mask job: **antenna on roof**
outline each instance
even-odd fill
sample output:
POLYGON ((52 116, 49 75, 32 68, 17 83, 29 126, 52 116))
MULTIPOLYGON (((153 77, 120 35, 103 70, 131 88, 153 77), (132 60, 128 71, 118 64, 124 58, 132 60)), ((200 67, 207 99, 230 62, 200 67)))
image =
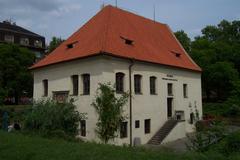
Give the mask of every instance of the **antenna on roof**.
POLYGON ((118 2, 119 1, 115 0, 115 6, 118 7, 118 2))
POLYGON ((104 2, 103 2, 100 7, 101 11, 105 6, 104 2))
POLYGON ((155 23, 155 3, 153 6, 153 19, 155 23))

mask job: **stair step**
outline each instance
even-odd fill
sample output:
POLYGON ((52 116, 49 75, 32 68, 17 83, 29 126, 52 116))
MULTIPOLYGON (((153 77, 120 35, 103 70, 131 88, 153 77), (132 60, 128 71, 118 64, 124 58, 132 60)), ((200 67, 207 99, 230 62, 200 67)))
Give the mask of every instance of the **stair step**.
POLYGON ((161 143, 164 139, 176 125, 177 123, 177 121, 175 120, 169 120, 165 122, 165 123, 156 133, 149 141, 148 144, 156 145, 160 145, 161 143))

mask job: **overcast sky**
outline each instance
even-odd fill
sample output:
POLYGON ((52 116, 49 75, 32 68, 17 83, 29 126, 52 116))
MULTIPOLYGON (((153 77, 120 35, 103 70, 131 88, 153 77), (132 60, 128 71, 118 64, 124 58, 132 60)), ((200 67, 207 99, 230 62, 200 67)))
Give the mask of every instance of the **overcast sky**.
MULTIPOLYGON (((0 0, 0 21, 11 18, 14 21, 19 25, 39 34, 46 37, 47 43, 54 36, 61 37, 65 39, 68 37, 85 23, 100 10, 100 7, 103 3, 115 5, 115 0, 0 0)), ((156 16, 156 21, 166 23, 171 27, 173 31, 183 30, 192 38, 200 34, 201 34, 201 29, 207 25, 217 25, 222 19, 231 20, 240 20, 240 0, 118 0, 118 6, 122 8, 138 14, 148 18, 153 18, 153 7, 155 4, 156 16)))

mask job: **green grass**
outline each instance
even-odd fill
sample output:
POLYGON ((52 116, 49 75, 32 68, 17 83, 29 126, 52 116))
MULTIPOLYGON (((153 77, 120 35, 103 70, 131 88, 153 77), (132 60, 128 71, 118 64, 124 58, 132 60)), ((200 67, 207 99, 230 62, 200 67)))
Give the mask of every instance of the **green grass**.
MULTIPOLYGON (((92 143, 74 142, 70 142, 59 139, 48 139, 42 138, 38 136, 29 136, 23 135, 19 133, 8 133, 0 131, 0 160, 96 160, 100 159, 103 160, 127 160, 131 159, 144 160, 202 160, 214 159, 219 160, 226 160, 227 158, 218 153, 210 152, 206 154, 192 153, 189 152, 185 153, 175 153, 175 152, 157 149, 152 150, 140 148, 119 147, 115 146, 98 144, 92 143)), ((231 159, 237 159, 240 157, 233 157, 231 159)))

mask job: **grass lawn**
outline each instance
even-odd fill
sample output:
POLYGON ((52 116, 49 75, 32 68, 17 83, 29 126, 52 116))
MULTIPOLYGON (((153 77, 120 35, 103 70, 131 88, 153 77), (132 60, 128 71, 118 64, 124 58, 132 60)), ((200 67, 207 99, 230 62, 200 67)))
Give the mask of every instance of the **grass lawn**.
MULTIPOLYGON (((36 136, 29 136, 23 135, 19 133, 7 133, 0 130, 0 160, 92 160, 96 159, 107 160, 126 160, 131 159, 142 160, 155 160, 153 159, 162 160, 210 160, 208 159, 215 160, 213 159, 222 160, 226 160, 226 157, 224 157, 218 153, 210 152, 206 154, 192 153, 177 153, 170 151, 166 151, 158 149, 152 150, 140 148, 119 147, 115 146, 98 144, 93 143, 71 142, 66 141, 59 139, 47 139, 36 136)), ((233 159, 238 159, 238 157, 233 157, 233 159)))

